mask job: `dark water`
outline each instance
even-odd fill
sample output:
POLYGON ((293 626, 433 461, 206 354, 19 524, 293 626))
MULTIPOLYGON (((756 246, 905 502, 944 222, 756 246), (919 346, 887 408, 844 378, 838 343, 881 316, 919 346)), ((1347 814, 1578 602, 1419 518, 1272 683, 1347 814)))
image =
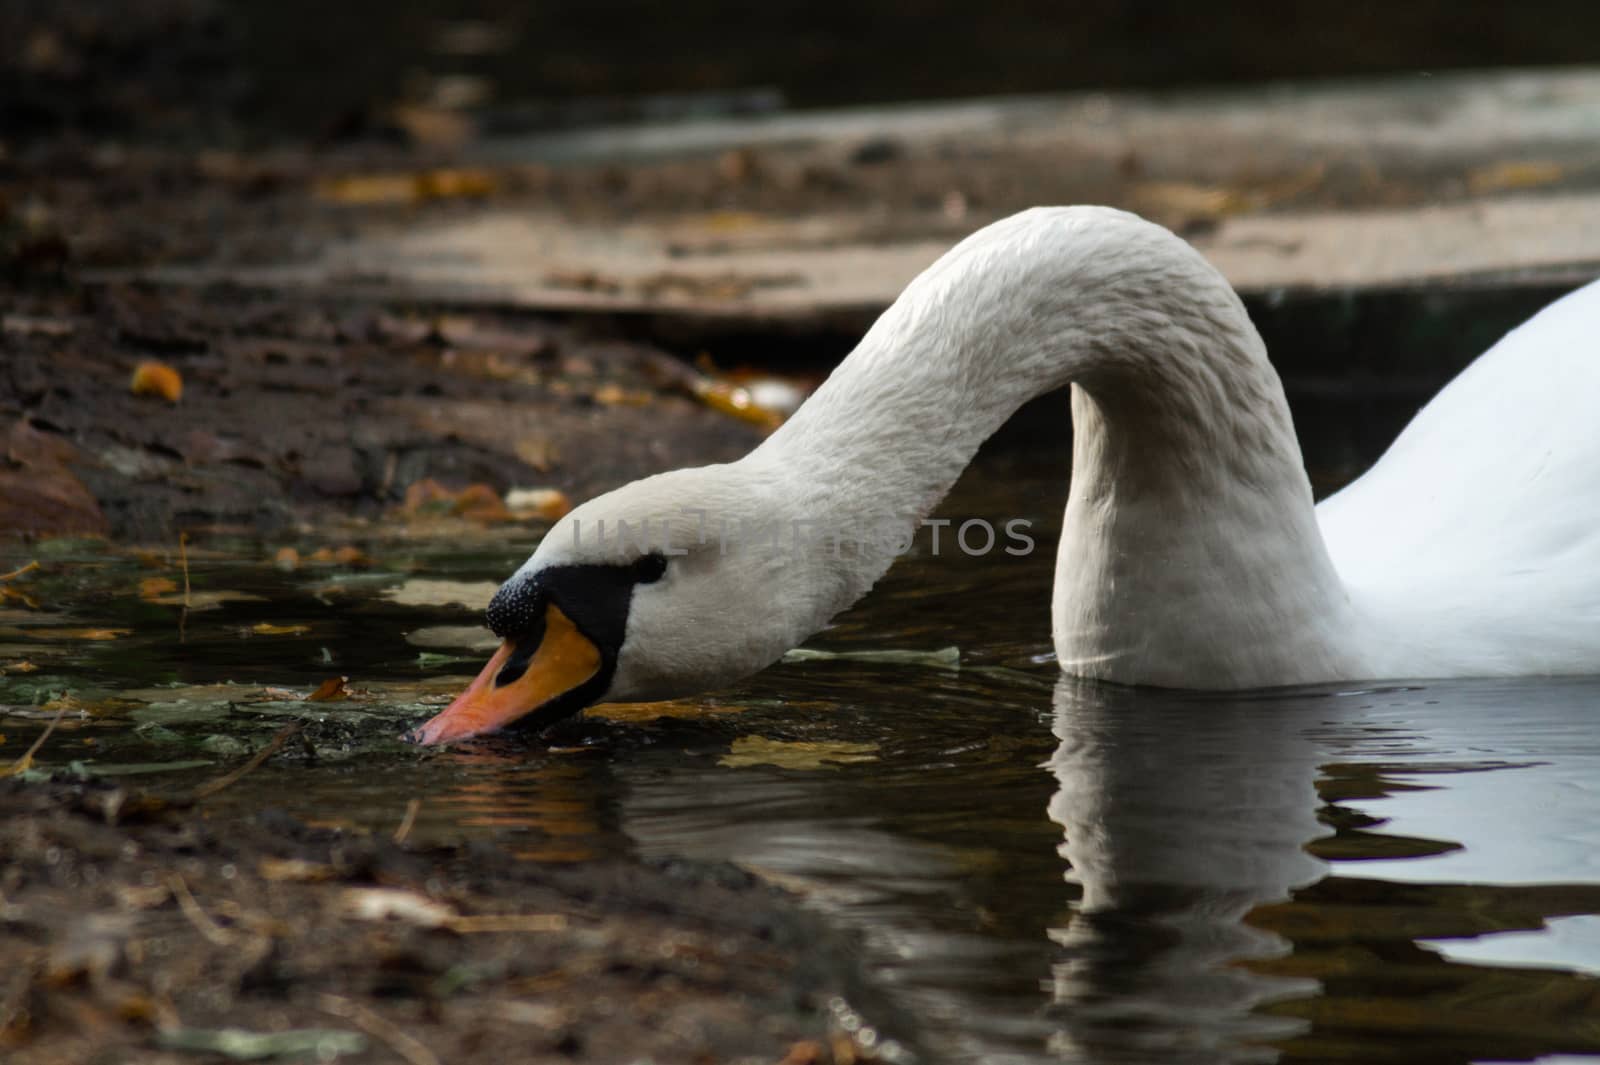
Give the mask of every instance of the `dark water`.
POLYGON ((1042 549, 1030 557, 915 556, 812 646, 837 651, 960 648, 960 669, 839 659, 780 664, 736 690, 662 708, 608 709, 556 733, 553 748, 518 741, 423 753, 393 740, 461 685, 480 653, 437 646, 422 661, 407 632, 474 623, 472 609, 414 601, 430 581, 495 582, 528 545, 369 544, 375 568, 274 570, 260 545, 193 560, 194 591, 259 594, 188 614, 138 597, 153 562, 85 547, 59 549, 34 587, 46 609, 0 613, 0 662, 39 667, 0 676, 8 761, 41 728, 41 704, 67 690, 79 705, 40 755, 43 765, 98 771, 150 770, 142 783, 175 786, 222 772, 283 720, 308 715, 318 757, 288 751, 213 800, 237 811, 277 805, 309 819, 390 831, 410 798, 422 799, 418 835, 483 834, 534 860, 575 861, 608 852, 730 860, 802 892, 809 904, 859 932, 871 963, 917 1025, 896 1035, 928 1060, 1084 1062, 1243 1061, 1474 1062, 1600 1052, 1600 680, 1448 682, 1232 696, 1175 695, 1061 680, 1049 659, 1047 603, 1060 486, 1030 462, 994 460, 963 484, 947 514, 1037 519, 1042 549), (299 704, 263 685, 307 690, 336 673, 368 693, 346 703, 299 704), (108 641, 59 635, 89 625, 131 630, 108 641), (261 622, 310 628, 276 636, 253 631, 261 622), (198 758, 210 766, 160 771, 198 758))

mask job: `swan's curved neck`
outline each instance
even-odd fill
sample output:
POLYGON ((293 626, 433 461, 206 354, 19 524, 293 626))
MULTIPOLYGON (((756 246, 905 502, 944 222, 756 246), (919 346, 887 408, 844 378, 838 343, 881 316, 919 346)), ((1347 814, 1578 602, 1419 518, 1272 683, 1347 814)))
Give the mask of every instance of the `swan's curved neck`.
MULTIPOLYGON (((1168 232, 1125 213, 1095 207, 1027 211, 973 234, 915 280, 808 403, 749 460, 782 464, 788 504, 808 520, 845 525, 892 516, 925 516, 948 491, 980 444, 1027 399, 1073 383, 1074 461, 1054 602, 1056 648, 1069 671, 1128 682, 1237 687, 1334 675, 1347 666, 1316 630, 1347 605, 1322 541, 1286 402, 1261 342, 1231 287, 1192 248, 1168 232), (1284 662, 1298 655, 1304 662, 1285 674, 1284 662)), ((841 560, 838 610, 876 581, 888 562, 841 560)))

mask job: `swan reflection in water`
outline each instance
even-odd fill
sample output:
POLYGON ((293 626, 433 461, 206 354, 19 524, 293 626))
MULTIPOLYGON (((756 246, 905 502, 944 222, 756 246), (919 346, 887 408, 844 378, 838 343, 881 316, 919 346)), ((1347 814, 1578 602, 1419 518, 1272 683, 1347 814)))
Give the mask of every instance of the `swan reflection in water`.
POLYGON ((1312 992, 1314 983, 1252 972, 1238 963, 1288 953, 1288 941, 1244 922, 1250 911, 1324 878, 1329 866, 1305 852, 1306 843, 1330 833, 1318 820, 1315 782, 1320 752, 1311 734, 1339 705, 1326 697, 1204 700, 1211 705, 1061 678, 1055 690, 1053 730, 1059 743, 1048 764, 1058 783, 1048 814, 1065 832, 1060 852, 1082 894, 1069 922, 1049 931, 1061 954, 1052 967, 1053 1017, 1061 1027, 1051 1045, 1065 1056, 1101 1057, 1110 1052, 1182 1053, 1185 1060, 1273 1060, 1274 1052, 1254 1044, 1298 1031, 1302 1025, 1251 1013, 1263 1001, 1312 992))
MULTIPOLYGON (((1582 914, 1600 913, 1600 729, 1594 728, 1600 680, 1429 683, 1413 688, 1220 695, 1173 694, 1060 679, 1051 690, 984 674, 981 666, 907 685, 903 669, 784 667, 772 688, 811 699, 808 739, 877 750, 828 769, 724 763, 731 742, 750 735, 797 736, 790 703, 664 725, 644 720, 593 726, 614 746, 586 763, 603 772, 598 823, 614 826, 639 855, 733 861, 805 893, 811 904, 860 934, 867 961, 903 1016, 889 1034, 926 1041, 929 1061, 1088 1062, 1331 1060, 1464 1062, 1600 1050, 1592 1022, 1600 987, 1565 961, 1540 962, 1540 943, 1600 960, 1600 946, 1582 914)), ((503 776, 507 788, 537 786, 530 773, 503 776)))
POLYGON ((901 688, 857 720, 875 720, 886 737, 920 736, 871 765, 807 774, 770 769, 652 772, 633 775, 621 822, 642 853, 731 860, 808 894, 813 903, 860 931, 870 960, 925 1036, 935 1032, 935 1060, 1112 1060, 1182 1048, 1188 1061, 1261 1059, 1257 1042, 1300 1031, 1302 1024, 1252 1014, 1262 1001, 1310 993, 1311 981, 1249 972, 1234 963, 1287 953, 1285 939, 1243 923, 1246 914, 1324 876, 1328 868, 1303 848, 1329 831, 1318 822, 1316 729, 1340 708, 1328 697, 1260 703, 1229 696, 1192 700, 1058 677, 1052 696, 1002 703, 992 681, 964 671, 945 680, 935 701, 901 688), (962 698, 965 685, 992 694, 988 705, 962 698))

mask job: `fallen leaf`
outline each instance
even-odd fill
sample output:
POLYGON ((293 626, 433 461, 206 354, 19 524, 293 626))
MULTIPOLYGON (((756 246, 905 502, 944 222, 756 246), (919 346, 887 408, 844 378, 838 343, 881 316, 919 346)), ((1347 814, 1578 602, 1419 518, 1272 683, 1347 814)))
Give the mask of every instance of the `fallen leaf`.
POLYGON ((646 406, 653 402, 655 397, 652 393, 640 390, 629 390, 613 383, 601 385, 593 394, 594 401, 606 406, 646 406))
POLYGON ((306 624, 295 624, 281 625, 269 622, 261 622, 249 627, 247 631, 252 634, 272 636, 279 635, 294 635, 309 632, 312 626, 306 624))
POLYGON ((519 519, 535 518, 553 522, 559 520, 572 510, 572 503, 565 493, 553 488, 538 488, 534 489, 512 488, 505 496, 505 506, 519 519))
POLYGON ((276 568, 285 571, 293 571, 300 565, 300 554, 294 547, 286 546, 279 549, 274 556, 273 563, 276 568))
POLYGON ((181 397, 183 385, 180 374, 169 365, 153 360, 144 360, 136 366, 131 379, 130 387, 133 394, 158 396, 172 403, 178 402, 181 397))
POLYGON ((710 231, 720 233, 730 233, 743 231, 758 227, 764 224, 766 220, 761 215, 748 211, 723 210, 706 213, 698 218, 698 222, 710 231))
POLYGON ((178 593, 156 596, 146 601, 161 605, 186 607, 192 611, 201 611, 215 609, 229 602, 265 602, 264 597, 255 594, 225 590, 197 591, 188 594, 178 593))
POLYGON ((1468 174, 1467 183, 1470 192, 1477 195, 1500 191, 1540 187, 1560 181, 1566 175, 1566 170, 1561 164, 1546 160, 1499 161, 1474 169, 1468 174))
POLYGON ((770 430, 775 429, 785 420, 783 415, 758 404, 747 387, 726 382, 708 380, 698 385, 694 390, 694 395, 704 404, 714 410, 770 430))
POLYGON ((553 288, 612 294, 620 293, 623 289, 623 283, 619 280, 590 269, 561 269, 548 272, 544 278, 544 284, 553 288))
POLYGON ((450 906, 414 892, 396 888, 350 888, 339 899, 346 916, 360 920, 378 922, 400 922, 424 928, 445 928, 460 934, 522 932, 552 932, 567 928, 566 918, 558 914, 508 914, 462 915, 450 906))
POLYGON ((163 1048, 219 1054, 237 1061, 253 1061, 280 1057, 303 1058, 320 1061, 330 1061, 342 1055, 363 1053, 368 1047, 368 1039, 360 1033, 333 1029, 297 1029, 260 1033, 240 1028, 205 1029, 193 1028, 173 1028, 157 1033, 157 1041, 163 1048))
POLYGON ((541 473, 549 472, 556 460, 556 450, 550 438, 545 436, 519 437, 514 444, 514 452, 518 458, 541 473))
POLYGON ((107 697, 85 701, 72 693, 67 693, 43 703, 38 709, 49 714, 60 711, 77 718, 111 716, 120 716, 140 705, 137 702, 117 697, 107 697))
POLYGON ((456 605, 476 611, 485 610, 499 586, 491 582, 468 582, 428 579, 414 579, 384 590, 383 597, 396 604, 410 606, 433 606, 456 605))
POLYGON ((396 173, 384 174, 349 175, 322 180, 316 187, 316 195, 323 200, 351 206, 363 206, 414 202, 417 198, 417 184, 413 175, 396 173))
POLYGON ((271 881, 307 882, 319 882, 338 878, 339 870, 333 865, 300 859, 263 858, 259 862, 257 868, 259 874, 263 879, 271 881))
POLYGON ((485 484, 475 483, 458 490, 451 489, 430 478, 409 484, 401 510, 406 514, 427 513, 452 514, 487 523, 511 520, 511 515, 494 489, 485 484))
POLYGON ((349 678, 344 676, 326 679, 315 691, 305 697, 308 702, 323 702, 342 701, 350 696, 345 686, 349 678))
POLYGON ((820 1043, 809 1040, 793 1043, 778 1065, 821 1065, 825 1061, 830 1059, 831 1055, 825 1057, 825 1051, 820 1043))
POLYGON ((203 738, 198 745, 200 749, 210 754, 226 757, 234 757, 252 753, 252 747, 248 742, 236 736, 220 733, 214 733, 203 738))
POLYGON ((173 579, 166 577, 151 577, 140 580, 139 589, 140 598, 151 600, 176 591, 178 586, 173 579))
POLYGON ((493 194, 499 186, 498 178, 488 171, 479 169, 443 169, 425 172, 419 176, 419 188, 422 199, 483 198, 493 194))
POLYGON ((126 1023, 136 1024, 147 1028, 176 1023, 176 1016, 173 1012, 169 1003, 134 992, 121 995, 115 1005, 116 1016, 126 1023))
POLYGON ((1216 220, 1246 210, 1250 205, 1245 196, 1225 187, 1179 182, 1147 182, 1134 186, 1129 197, 1142 213, 1186 220, 1216 220))
POLYGON ((472 484, 463 489, 457 496, 452 507, 453 512, 471 520, 488 523, 511 520, 512 516, 501 499, 498 493, 485 484, 472 484))
POLYGON ((432 478, 424 478, 407 486, 401 509, 409 514, 426 509, 435 509, 443 512, 448 510, 455 498, 455 493, 432 478))
POLYGON ((0 584, 0 603, 15 603, 27 609, 36 611, 41 609, 41 604, 34 596, 15 588, 0 584))
POLYGON ((877 744, 833 741, 783 741, 757 736, 744 736, 734 740, 728 753, 719 760, 719 766, 737 768, 765 765, 786 769, 805 770, 834 769, 844 764, 876 761, 877 744))
POLYGON ((585 718, 601 718, 609 721, 639 723, 654 721, 662 718, 683 719, 695 719, 740 713, 748 708, 742 705, 681 701, 665 701, 645 703, 605 703, 588 708, 585 712, 585 718))
POLYGON ((350 888, 340 896, 341 908, 347 916, 360 920, 378 922, 397 921, 425 928, 443 927, 459 915, 449 906, 408 890, 396 888, 350 888))
POLYGON ((308 556, 305 561, 320 563, 330 563, 360 568, 371 565, 371 559, 359 549, 347 544, 338 548, 321 547, 308 556))
POLYGON ((447 665, 482 662, 480 658, 458 655, 451 655, 434 652, 420 652, 415 660, 418 667, 426 669, 437 668, 447 665))
POLYGON ((8 664, 0 667, 0 673, 29 673, 37 671, 38 667, 34 663, 24 660, 17 662, 8 664))
POLYGON ((364 206, 417 203, 446 199, 480 199, 491 195, 500 187, 497 177, 489 171, 477 169, 440 169, 413 173, 386 173, 343 176, 324 180, 317 185, 316 192, 321 199, 345 205, 364 206))
POLYGON ((39 628, 21 629, 9 627, 0 631, 0 635, 38 640, 66 640, 109 641, 131 634, 132 630, 116 628, 39 628))

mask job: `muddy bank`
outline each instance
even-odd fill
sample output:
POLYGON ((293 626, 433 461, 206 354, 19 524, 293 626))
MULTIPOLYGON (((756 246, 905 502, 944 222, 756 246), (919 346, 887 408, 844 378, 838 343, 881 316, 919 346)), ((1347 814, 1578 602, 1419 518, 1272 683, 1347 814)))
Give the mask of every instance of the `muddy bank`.
POLYGON ((499 495, 515 487, 559 489, 575 502, 658 469, 738 457, 762 438, 759 428, 697 402, 685 384, 694 371, 660 350, 525 318, 285 301, 268 294, 225 288, 174 290, 116 286, 17 294, 4 319, 5 360, 0 366, 0 432, 5 434, 7 463, 0 471, 0 527, 22 533, 76 532, 155 542, 209 529, 265 534, 338 516, 381 517, 404 502, 408 488, 429 478, 454 488, 483 483, 499 495), (159 359, 181 375, 182 394, 176 403, 129 389, 134 368, 146 359, 159 359))
POLYGON ((838 1027, 859 990, 859 972, 848 948, 778 894, 730 867, 605 862, 553 867, 517 861, 491 846, 410 848, 386 838, 315 829, 268 810, 242 821, 212 822, 205 813, 97 782, 27 783, 0 782, 1 953, 7 960, 0 996, 0 1046, 16 1065, 52 1062, 245 1060, 247 1050, 278 1046, 282 1058, 361 1062, 652 1061, 847 1062, 866 1058, 838 1027), (218 1035, 221 1029, 242 1029, 255 1037, 218 1035))

